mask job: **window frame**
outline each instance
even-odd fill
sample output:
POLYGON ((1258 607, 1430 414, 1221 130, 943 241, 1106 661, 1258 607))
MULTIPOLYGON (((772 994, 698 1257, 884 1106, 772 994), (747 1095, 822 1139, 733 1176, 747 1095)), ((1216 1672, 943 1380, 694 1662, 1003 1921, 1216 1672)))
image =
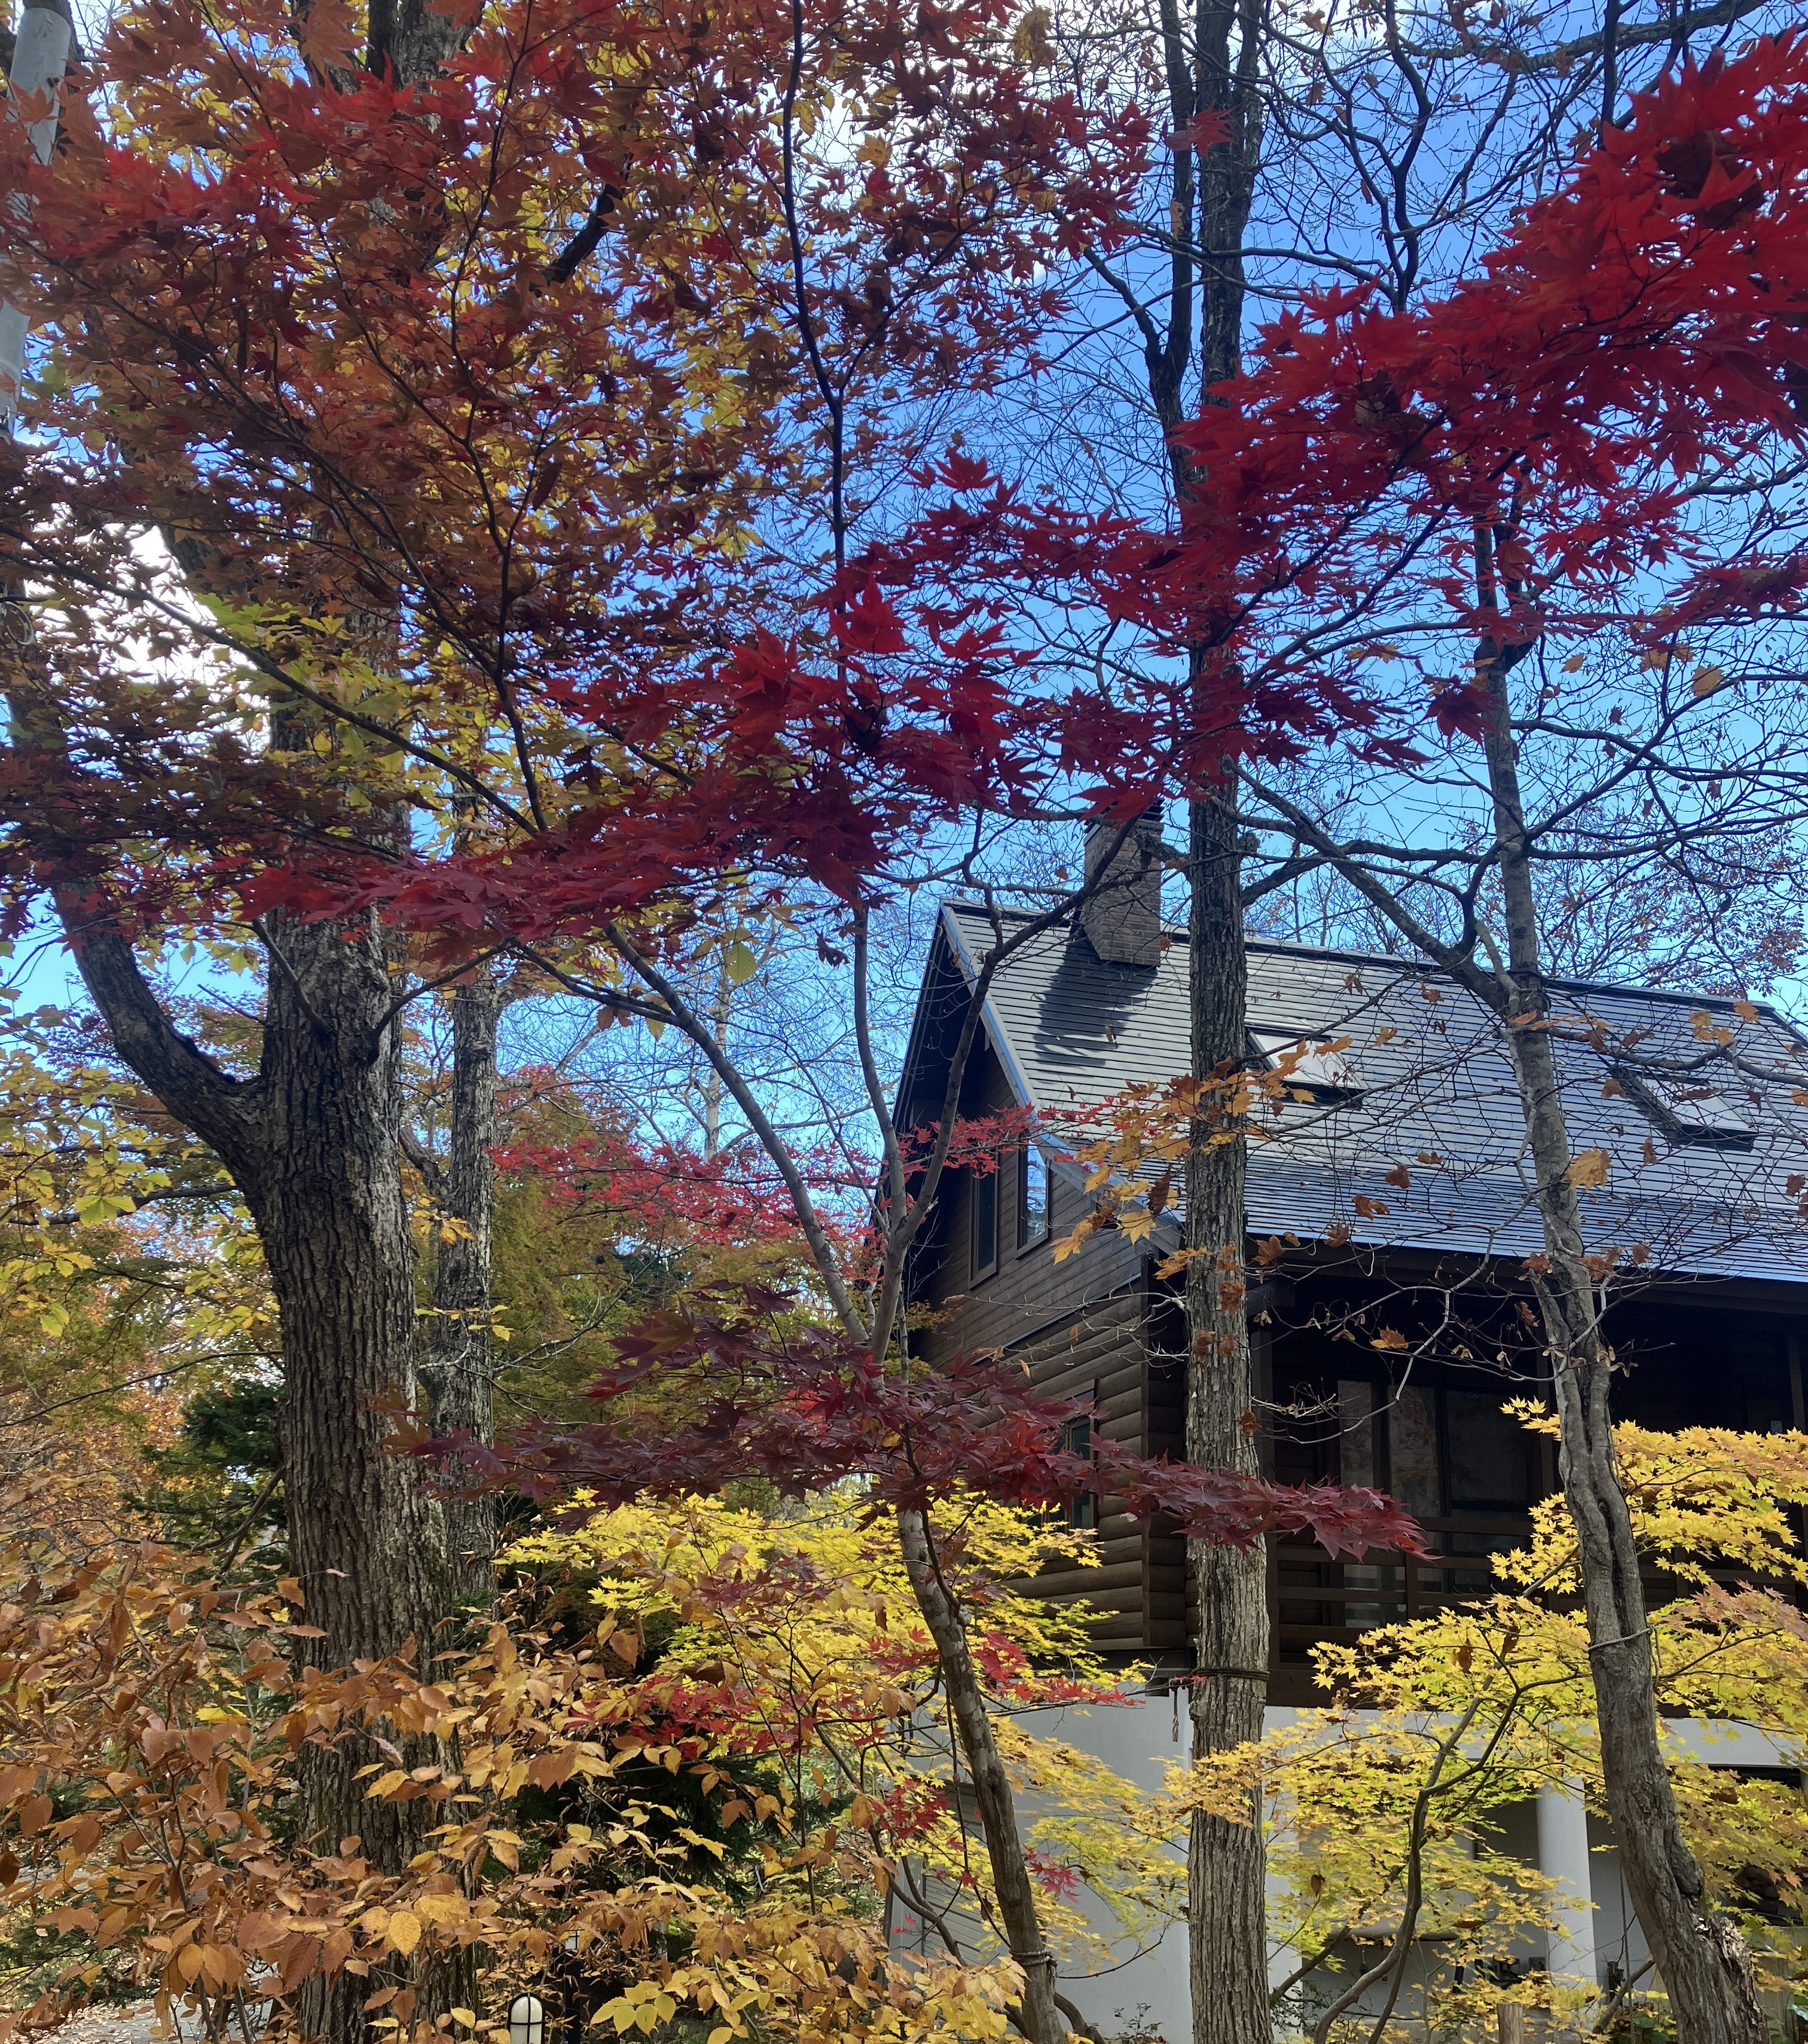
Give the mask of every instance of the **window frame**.
POLYGON ((1331 1050, 1333 1038, 1327 1034, 1264 1024, 1252 1024, 1245 1030, 1246 1054, 1258 1069, 1271 1074, 1277 1072, 1281 1059, 1296 1048, 1302 1054, 1291 1075, 1283 1082, 1283 1104, 1304 1097, 1313 1105, 1332 1106, 1356 1103, 1364 1097, 1366 1088, 1348 1051, 1331 1050))
POLYGON ((1613 1074, 1621 1089, 1671 1148, 1705 1149, 1744 1154, 1755 1149, 1758 1130, 1756 1116, 1714 1086, 1692 1086, 1685 1080, 1660 1080, 1621 1068, 1613 1074))
POLYGON ((1490 1393, 1475 1391, 1464 1386, 1444 1384, 1432 1387, 1437 1402, 1437 1421, 1441 1464, 1440 1481, 1443 1516, 1529 1517, 1538 1498, 1538 1483, 1533 1462, 1534 1447, 1530 1437, 1521 1435, 1514 1442, 1520 1454, 1519 1470, 1525 1491, 1520 1498, 1474 1496, 1457 1500, 1456 1415, 1452 1404, 1454 1399, 1470 1399, 1491 1407, 1496 1403, 1490 1393))
POLYGON ((1015 1174, 1017 1253, 1021 1255, 1047 1244, 1052 1235, 1054 1175, 1047 1155, 1037 1143, 1025 1143, 1017 1153, 1017 1167, 1015 1174), (1029 1232, 1029 1186, 1033 1165, 1041 1170, 1044 1196, 1039 1232, 1029 1232))
MULTIPOLYGON (((1070 1422, 1062 1431, 1060 1443, 1062 1451, 1096 1459, 1095 1443, 1098 1432, 1095 1409, 1084 1416, 1070 1422)), ((1097 1533, 1099 1500, 1096 1493, 1087 1492, 1070 1499, 1062 1510, 1063 1522, 1068 1529, 1097 1533)), ((1092 1387, 1094 1405, 1096 1409, 1097 1385, 1092 1387)))
POLYGON ((969 1283, 973 1285, 994 1274, 999 1267, 1001 1231, 999 1193, 1002 1174, 996 1158, 991 1173, 983 1173, 975 1167, 970 1170, 970 1208, 968 1218, 969 1283), (983 1263, 979 1260, 982 1188, 989 1188, 991 1212, 991 1260, 983 1263))

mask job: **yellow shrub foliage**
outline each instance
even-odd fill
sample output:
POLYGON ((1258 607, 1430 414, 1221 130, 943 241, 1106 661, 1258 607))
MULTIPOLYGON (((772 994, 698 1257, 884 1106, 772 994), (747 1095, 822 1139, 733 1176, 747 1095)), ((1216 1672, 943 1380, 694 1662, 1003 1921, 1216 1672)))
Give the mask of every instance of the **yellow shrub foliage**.
MULTIPOLYGON (((589 1581, 594 1623, 534 1627, 507 1615, 432 1669, 389 1662, 326 1674, 295 1665, 306 1616, 294 1584, 263 1594, 213 1583, 197 1558, 121 1538, 67 1548, 56 1476, 0 1493, 0 1885, 14 1918, 78 1935, 84 1954, 32 2009, 0 2020, 0 2034, 45 2026, 81 2000, 111 1959, 215 2027, 251 1998, 273 1997, 279 2033, 302 1984, 326 1973, 363 1980, 378 2024, 421 2035, 506 2032, 496 2012, 520 1987, 575 1994, 605 2034, 643 2034, 683 2008, 708 2019, 714 2044, 759 2032, 807 2040, 1001 2037, 1016 1975, 987 1932, 983 1852, 970 1852, 933 1695, 934 1660, 881 1538, 834 1504, 777 1520, 702 1501, 595 1516, 575 1531, 524 1541, 511 1558, 544 1609, 552 1577, 589 1581), (357 1727, 394 1758, 367 1771, 367 1797, 431 1804, 428 1846, 399 1873, 373 1865, 356 1838, 310 1845, 294 1838, 298 1757, 357 1727), (901 1869, 932 1887, 958 1929, 951 1943, 902 1958, 887 1950, 879 1906, 901 1869), (447 2013, 430 1985, 475 1962, 477 1990, 447 2013)), ((1115 1693, 1071 1623, 991 1581, 1076 1539, 979 1504, 944 1529, 1000 1712, 1115 1693)), ((1073 1855, 1108 1835, 1129 1793, 1095 1764, 1008 1727, 1013 1765, 1050 1803, 1038 1874, 1071 1946, 1087 1942, 1073 1855)), ((1173 1900, 1152 1878, 1143 1906, 1158 1911, 1173 1900)), ((1156 1843, 1143 1858, 1172 1873, 1156 1843)))
MULTIPOLYGON (((1503 2000, 1548 2001, 1550 1988, 1499 1968, 1516 1942, 1538 1944, 1551 1922, 1553 1888, 1509 1843, 1512 1813, 1548 1788, 1579 1786, 1593 1810, 1604 1810, 1587 1627, 1579 1608, 1575 1535, 1560 1496, 1537 1504, 1528 1544, 1493 1558, 1495 1593, 1316 1650, 1319 1683, 1331 1700, 1254 1745, 1175 1773, 1170 1831, 1196 1807, 1242 1822, 1260 1800, 1270 1843, 1271 1931, 1299 1988, 1374 1953, 1398 1919, 1416 1808, 1425 1796, 1418 1868, 1426 1899, 1418 1933, 1429 1956, 1396 2016, 1454 2033, 1503 2000)), ((1808 1495, 1808 1436, 1694 1428, 1666 1435, 1622 1424, 1615 1443, 1649 1578, 1647 1591, 1660 1709, 1667 1719, 1734 1721, 1770 1734, 1787 1756, 1808 1736, 1808 1623, 1792 1594, 1808 1576, 1798 1527, 1808 1495)), ((1666 1740, 1684 1826, 1720 1904, 1744 1919, 1757 1951, 1761 1983, 1775 1989, 1795 1984, 1808 1856, 1808 1811, 1793 1783, 1739 1777, 1674 1729, 1666 1740)), ((1509 1406, 1533 1430, 1555 1433, 1556 1423, 1532 1402, 1509 1406)))

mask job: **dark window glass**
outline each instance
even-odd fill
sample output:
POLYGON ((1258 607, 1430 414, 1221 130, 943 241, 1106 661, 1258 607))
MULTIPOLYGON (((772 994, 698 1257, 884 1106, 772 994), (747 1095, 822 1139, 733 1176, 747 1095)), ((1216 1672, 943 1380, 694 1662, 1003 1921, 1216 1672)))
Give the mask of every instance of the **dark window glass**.
POLYGON ((1017 1247, 1021 1249, 1041 1243, 1048 1236, 1051 1216, 1051 1180, 1047 1158, 1032 1144, 1018 1153, 1017 1247))
POLYGON ((1452 1510, 1487 1507, 1524 1508, 1530 1499, 1528 1436, 1515 1421, 1500 1410, 1502 1399, 1496 1394, 1452 1391, 1445 1393, 1449 1480, 1449 1504, 1452 1510))
POLYGON ((977 1279, 995 1269, 998 1259, 998 1177, 996 1170, 973 1174, 972 1213, 971 1278, 977 1279))
MULTIPOLYGON (((1075 1528, 1090 1531, 1096 1526, 1098 1499, 1090 1492, 1079 1494, 1069 1501, 1065 1515, 1067 1524, 1075 1528)), ((1091 1419, 1082 1419, 1073 1423, 1064 1431, 1062 1447, 1067 1453, 1090 1458, 1092 1453, 1093 1427, 1091 1419)))

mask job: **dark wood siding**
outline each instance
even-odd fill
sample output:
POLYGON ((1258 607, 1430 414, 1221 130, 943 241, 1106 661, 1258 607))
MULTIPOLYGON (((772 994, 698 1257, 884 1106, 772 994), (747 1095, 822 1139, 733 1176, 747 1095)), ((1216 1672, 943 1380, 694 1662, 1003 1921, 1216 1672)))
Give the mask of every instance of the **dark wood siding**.
MULTIPOLYGON (((1053 1244, 1071 1231, 1087 1207, 1086 1195, 1072 1173, 1056 1173, 1052 1186, 1052 1222, 1047 1239, 1020 1251, 1017 1247, 1019 1185, 1013 1160, 1007 1156, 997 1177, 998 1255, 994 1270, 975 1278, 971 1264, 974 1177, 969 1170, 950 1171, 941 1181, 934 1219, 917 1253, 911 1288, 913 1298, 929 1315, 913 1339, 913 1353, 932 1363, 959 1354, 1014 1350, 1140 1278, 1141 1253, 1120 1235, 1107 1231, 1089 1237, 1078 1254, 1056 1262, 1053 1244)), ((1003 1070, 988 1047, 979 1057, 963 1097, 962 1113, 970 1118, 999 1112, 1017 1104, 1003 1070)))
MULTIPOLYGON (((1526 1502, 1554 1486, 1554 1457, 1548 1443, 1521 1447, 1498 1427, 1499 1401, 1538 1389, 1548 1374, 1518 1268, 1404 1250, 1383 1262, 1301 1244, 1251 1293, 1252 1330, 1265 1471, 1279 1482, 1356 1481, 1391 1490, 1421 1516, 1438 1553, 1433 1563, 1333 1562, 1303 1539, 1270 1550, 1275 1648, 1271 1701, 1311 1702, 1310 1646, 1487 1591, 1489 1550, 1522 1537, 1526 1502), (1389 1330, 1427 1347, 1404 1376, 1389 1330)), ((989 1353, 1024 1360, 1037 1389, 1094 1402, 1101 1435, 1150 1456, 1183 1456, 1187 1360, 1183 1317, 1171 1287, 1154 1281, 1144 1251, 1110 1230, 1088 1237, 1078 1254, 1056 1262, 1052 1244, 1072 1231, 1088 1200, 1075 1174, 1056 1174, 1049 1239, 1017 1250, 1019 1181, 1008 1160, 998 1180, 998 1259, 977 1278, 970 1266, 972 1176, 949 1173, 914 1261, 912 1353, 928 1363, 989 1353)), ((1614 1394, 1619 1416, 1658 1429, 1705 1425, 1757 1431, 1806 1424, 1798 1288, 1748 1280, 1659 1285, 1614 1305, 1607 1324, 1625 1374, 1614 1394)), ((1087 1603, 1099 1645, 1128 1654, 1181 1654, 1187 1639, 1184 1544, 1170 1529, 1133 1525, 1108 1497, 1099 1512, 1100 1568, 1044 1575, 1035 1587, 1058 1601, 1087 1603)), ((1002 1065, 983 1043, 962 1093, 963 1115, 994 1113, 1017 1104, 1002 1065)), ((952 985, 937 1012, 944 1040, 960 1017, 952 985)))
MULTIPOLYGON (((1010 1353, 1028 1364, 1033 1386, 1050 1396, 1092 1400, 1101 1437, 1141 1452, 1149 1436, 1148 1372, 1144 1339, 1148 1289, 1140 1265, 1118 1290, 1090 1303, 1015 1347, 1010 1353)), ((1084 1600, 1095 1613, 1089 1630, 1100 1646, 1139 1653, 1160 1643, 1154 1635, 1167 1629, 1179 1639, 1183 1585, 1180 1574, 1157 1554, 1149 1530, 1123 1515, 1121 1500, 1108 1495, 1101 1500, 1097 1529, 1099 1566, 1044 1572, 1033 1587, 1055 1603, 1084 1600)))
MULTIPOLYGON (((1179 1452, 1180 1395, 1171 1377, 1152 1387, 1144 1338, 1150 1287, 1144 1252, 1114 1230, 1088 1236, 1077 1253, 1056 1261, 1053 1245, 1071 1231, 1090 1202, 1073 1170, 1053 1174, 1049 1230, 1042 1241, 1017 1249, 1019 1178, 1008 1155, 998 1177, 998 1257, 994 1270, 976 1278, 972 1272, 973 1174, 964 1170, 947 1174, 914 1262, 912 1354, 929 1363, 991 1352, 1024 1361, 1037 1390, 1094 1403, 1100 1435, 1141 1452, 1179 1452)), ((1103 1498, 1098 1515, 1099 1567, 1041 1576, 1035 1587, 1057 1603, 1084 1600, 1098 1614, 1091 1627, 1100 1646, 1136 1653, 1183 1643, 1183 1560, 1176 1539, 1152 1534, 1124 1516, 1118 1500, 1103 1498)), ((973 1117, 1002 1112, 1018 1104, 1005 1070, 988 1044, 977 1051, 961 1097, 961 1114, 973 1117)), ((951 1008, 944 1027, 958 1025, 951 1008)))

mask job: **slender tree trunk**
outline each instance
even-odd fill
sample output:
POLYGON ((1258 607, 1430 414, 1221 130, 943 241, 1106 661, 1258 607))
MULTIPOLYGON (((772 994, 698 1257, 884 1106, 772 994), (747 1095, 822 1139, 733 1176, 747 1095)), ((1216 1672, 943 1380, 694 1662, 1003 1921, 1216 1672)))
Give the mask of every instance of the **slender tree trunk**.
POLYGON ((941 1576, 929 1528, 921 1512, 902 1509, 896 1516, 901 1553, 916 1600, 936 1646, 952 1714, 972 1781, 1000 1919, 1011 1955, 1024 1973, 1021 2023, 1032 2044, 1066 2044, 1067 2026, 1056 2002, 1054 1960, 1046 1947, 1017 1822, 1013 1793, 995 1742, 961 1615, 941 1576))
MULTIPOLYGON (((1188 1460, 1202 1466, 1259 1470, 1244 1296, 1244 1143, 1225 1140, 1221 1119, 1196 1124, 1187 1178, 1187 1242, 1211 1254, 1188 1264, 1186 1299, 1191 1347, 1186 1445, 1188 1460)), ((1259 1801, 1253 1801, 1246 1824, 1200 1814, 1194 1818, 1189 1852, 1190 1976, 1196 2044, 1248 2044, 1270 2035, 1265 1923, 1265 1850, 1259 1801)), ((1265 1549, 1259 1541, 1248 1548, 1190 1543, 1190 1582, 1198 1606, 1192 1713, 1194 1754, 1214 1754, 1261 1738, 1268 1681, 1269 1639, 1265 1549)), ((1191 805, 1190 989, 1193 1072, 1202 1077, 1235 1073, 1245 1051, 1246 966, 1240 902, 1239 824, 1232 781, 1218 796, 1191 805)))
POLYGON ((1486 745, 1506 916, 1510 989, 1499 989, 1499 1002, 1533 1155, 1548 1271, 1536 1280, 1561 1424, 1560 1473, 1578 1541, 1606 1795, 1621 1871, 1677 2020, 1679 2044, 1765 2044, 1769 2031, 1755 1995, 1749 1955, 1737 1930, 1714 1910, 1701 1868, 1685 1841, 1658 1739, 1652 1652, 1633 1524, 1614 1461, 1610 1393, 1613 1356, 1602 1336, 1595 1291, 1587 1264, 1556 1058, 1544 1020, 1549 1008, 1506 680, 1510 656, 1485 648, 1479 670, 1491 709, 1486 745))
MULTIPOLYGON (((69 0, 28 0, 17 21, 6 79, 9 99, 15 94, 34 100, 40 93, 55 90, 63 78, 75 40, 69 0)), ((0 438, 10 440, 20 404, 29 321, 27 307, 17 301, 0 294, 0 438)), ((29 124, 27 136, 40 164, 49 162, 60 122, 53 110, 29 124)), ((12 600, 15 592, 0 585, 0 600, 12 600)))
MULTIPOLYGON (((1265 23, 1262 0, 1200 0, 1191 22, 1193 106, 1175 110, 1183 121, 1208 109, 1225 117, 1226 139, 1198 155, 1198 369, 1202 393, 1239 368, 1244 286, 1241 250, 1251 208, 1260 143, 1260 56, 1265 23)), ((1186 1454, 1197 1466, 1259 1469, 1244 1297, 1244 1142, 1205 1142, 1210 1124, 1196 1128, 1187 1184, 1187 1244, 1218 1254, 1189 1264, 1187 1293, 1190 1360, 1186 1454)), ((1189 1940, 1194 2044, 1267 2044, 1271 2034, 1267 1962, 1265 1845, 1258 1798, 1245 1825, 1196 1816, 1189 1842, 1189 1940)), ((1189 982, 1191 1070, 1200 1078, 1239 1068, 1245 1055, 1247 984, 1235 761, 1225 759, 1219 786, 1206 787, 1189 803, 1189 982)), ((1192 1711, 1194 1755, 1203 1757, 1261 1738, 1270 1655, 1265 1551, 1193 1545, 1189 1573, 1198 1612, 1192 1711)), ((1183 498, 1191 478, 1177 462, 1175 482, 1183 498)))
MULTIPOLYGON (((492 1155, 497 1137, 497 1035, 506 994, 494 970, 482 966, 453 996, 450 1138, 448 1157, 433 1187, 439 1207, 456 1228, 437 1247, 432 1333, 421 1366, 437 1433, 462 1433, 487 1444, 494 1435, 494 1354, 490 1332, 494 1182, 492 1155)), ((488 1602, 493 1586, 496 1517, 493 1496, 449 1497, 444 1508, 449 1582, 457 1598, 488 1602)))

